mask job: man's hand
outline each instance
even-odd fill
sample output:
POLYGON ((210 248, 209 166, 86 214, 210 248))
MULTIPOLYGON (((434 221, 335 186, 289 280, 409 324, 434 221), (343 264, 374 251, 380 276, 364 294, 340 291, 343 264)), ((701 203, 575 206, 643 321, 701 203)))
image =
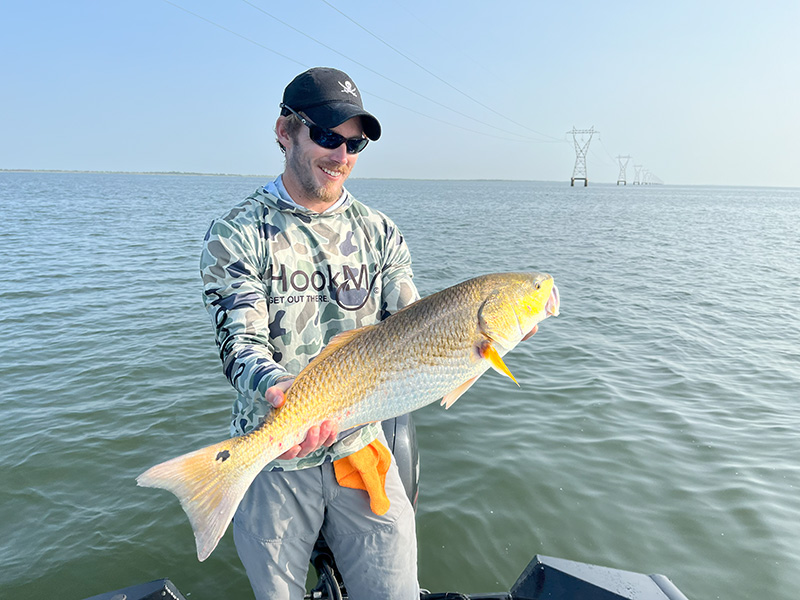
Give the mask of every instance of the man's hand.
MULTIPOLYGON (((305 439, 301 443, 290 448, 277 458, 285 460, 304 457, 323 446, 331 446, 336 440, 338 433, 338 426, 332 421, 326 420, 319 426, 314 426, 309 429, 305 439)), ((265 396, 266 402, 277 409, 285 403, 285 394, 295 379, 289 379, 281 382, 274 386, 267 389, 265 396)))

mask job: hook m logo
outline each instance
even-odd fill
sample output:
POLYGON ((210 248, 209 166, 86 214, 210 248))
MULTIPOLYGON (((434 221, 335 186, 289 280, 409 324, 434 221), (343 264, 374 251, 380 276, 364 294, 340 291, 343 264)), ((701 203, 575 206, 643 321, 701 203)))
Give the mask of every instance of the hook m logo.
POLYGON ((380 271, 376 271, 370 278, 368 264, 362 263, 358 267, 342 266, 340 271, 334 272, 330 265, 324 268, 319 268, 310 272, 300 269, 289 272, 284 265, 280 265, 277 269, 271 266, 264 279, 271 286, 269 304, 292 304, 306 302, 334 302, 342 309, 348 311, 357 311, 364 307, 371 296, 378 293, 376 285, 380 271))

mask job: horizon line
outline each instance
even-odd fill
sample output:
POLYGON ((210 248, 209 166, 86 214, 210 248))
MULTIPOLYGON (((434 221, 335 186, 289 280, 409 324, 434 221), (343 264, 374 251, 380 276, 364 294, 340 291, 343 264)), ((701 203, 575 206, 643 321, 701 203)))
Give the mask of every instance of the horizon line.
MULTIPOLYGON (((110 170, 57 169, 0 168, 0 173, 49 173, 147 175, 180 176, 230 177, 253 178, 274 178, 278 175, 258 174, 226 173, 216 173, 185 171, 132 171, 110 170)), ((665 186, 678 187, 710 187, 799 189, 799 186, 752 184, 684 184, 679 183, 637 184, 630 182, 626 185, 620 186, 610 181, 596 181, 592 184, 615 187, 661 187, 665 186)), ((569 176, 562 180, 511 179, 493 178, 476 178, 472 179, 458 178, 435 178, 379 177, 353 177, 349 180, 370 180, 431 181, 500 181, 546 183, 569 183, 569 176)), ((585 186, 574 186, 581 189, 585 186)))

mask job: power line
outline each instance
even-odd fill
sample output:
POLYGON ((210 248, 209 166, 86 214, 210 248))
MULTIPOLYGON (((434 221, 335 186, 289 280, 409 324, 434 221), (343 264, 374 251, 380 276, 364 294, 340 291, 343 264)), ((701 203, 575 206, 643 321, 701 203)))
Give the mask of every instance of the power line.
MULTIPOLYGON (((605 146, 602 137, 598 136, 598 141, 602 147, 606 154, 610 160, 609 165, 617 166, 617 160, 608 150, 605 146)), ((605 162, 605 157, 603 157, 603 161, 605 162)))
MULTIPOLYGON (((470 132, 507 141, 546 143, 548 141, 531 138, 514 131, 506 130, 468 115, 423 94, 377 71, 298 29, 258 6, 247 0, 241 0, 246 4, 268 16, 286 27, 368 71, 428 101, 438 105, 473 122, 481 124, 493 129, 518 138, 510 138, 472 129, 434 117, 381 97, 367 90, 363 90, 369 94, 398 107, 438 122, 470 132)), ((252 39, 211 20, 169 0, 163 1, 175 7, 220 29, 236 36, 276 55, 286 59, 307 69, 309 66, 272 49, 252 39)), ((554 140, 560 142, 563 140, 554 140)))
MULTIPOLYGON (((370 72, 397 86, 445 109, 472 121, 503 132, 510 135, 518 136, 520 141, 531 141, 540 142, 543 140, 538 140, 522 135, 517 132, 503 129, 489 123, 480 120, 459 111, 454 108, 425 95, 414 89, 399 82, 343 53, 284 21, 248 0, 241 1, 299 34, 370 72)), ((407 108, 398 104, 394 104, 402 108, 407 108)))
MULTIPOLYGON (((422 98, 464 117, 470 121, 485 125, 495 130, 510 134, 519 137, 511 138, 477 130, 429 115, 378 95, 368 90, 362 90, 380 100, 412 113, 443 124, 472 133, 497 139, 514 142, 561 143, 567 141, 555 138, 551 141, 530 138, 515 132, 505 130, 471 117, 420 93, 384 75, 329 46, 246 0, 242 1, 287 27, 340 56, 398 86, 414 93, 422 98)), ((166 3, 209 24, 302 67, 306 69, 310 68, 308 65, 279 52, 252 39, 228 28, 169 0, 162 0, 166 3)))
POLYGON ((442 83, 446 85, 455 91, 484 108, 506 120, 524 128, 538 135, 554 140, 558 139, 549 135, 532 129, 499 112, 493 108, 485 104, 447 81, 398 49, 336 7, 326 0, 320 0, 325 4, 347 19, 355 25, 390 49, 442 83))
MULTIPOLYGON (((426 114, 411 108, 404 106, 393 101, 370 92, 370 95, 378 99, 428 119, 465 131, 497 139, 514 142, 520 142, 525 141, 479 131, 441 119, 426 114)), ((546 141, 541 141, 538 143, 563 143, 567 140, 556 140, 552 142, 546 141)))
POLYGON ((214 26, 236 36, 278 56, 303 67, 308 68, 306 65, 298 61, 260 43, 223 26, 185 8, 168 0, 162 0, 165 2, 214 26))

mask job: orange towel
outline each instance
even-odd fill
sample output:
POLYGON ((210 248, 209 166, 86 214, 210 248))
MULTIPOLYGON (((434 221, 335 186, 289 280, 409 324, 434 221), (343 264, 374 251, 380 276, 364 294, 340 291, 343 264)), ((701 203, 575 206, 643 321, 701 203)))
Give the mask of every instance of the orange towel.
POLYGON ((391 463, 391 452, 378 440, 374 440, 371 444, 344 458, 334 461, 334 466, 336 478, 339 484, 344 487, 365 490, 369 496, 371 510, 378 515, 386 514, 391 504, 385 490, 386 474, 391 463))

